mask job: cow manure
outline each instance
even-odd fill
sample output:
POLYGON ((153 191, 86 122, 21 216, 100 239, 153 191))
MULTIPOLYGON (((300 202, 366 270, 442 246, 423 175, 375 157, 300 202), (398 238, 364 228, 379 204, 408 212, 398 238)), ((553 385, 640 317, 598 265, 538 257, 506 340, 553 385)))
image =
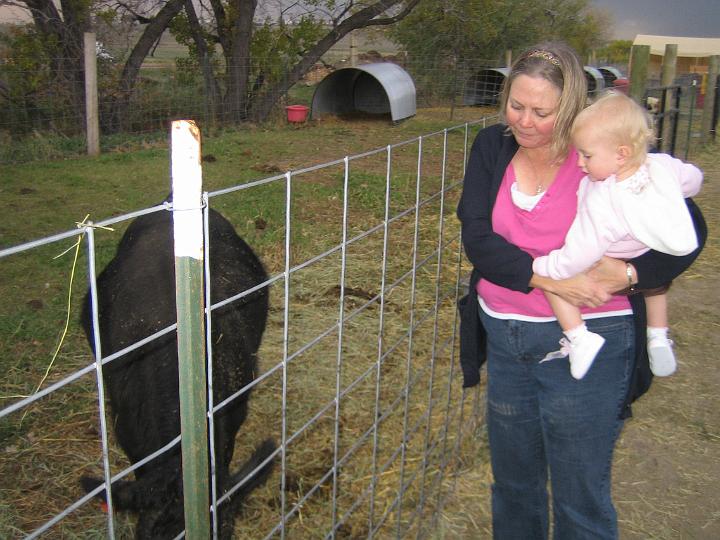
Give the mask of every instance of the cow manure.
POLYGON ((32 299, 28 301, 27 300, 26 305, 27 307, 34 311, 38 311, 42 309, 43 309, 44 305, 43 301, 39 299, 32 299))
POLYGON ((257 164, 252 167, 253 170, 264 173, 277 173, 282 172, 282 169, 278 166, 274 164, 257 164))

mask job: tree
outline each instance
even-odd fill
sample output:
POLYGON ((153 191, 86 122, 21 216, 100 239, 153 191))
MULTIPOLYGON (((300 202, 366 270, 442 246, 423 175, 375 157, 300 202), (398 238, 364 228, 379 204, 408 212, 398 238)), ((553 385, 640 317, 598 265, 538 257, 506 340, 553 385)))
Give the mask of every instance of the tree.
POLYGON ((209 92, 219 102, 223 118, 234 122, 246 120, 262 121, 270 113, 279 96, 283 95, 337 42, 352 31, 373 26, 391 25, 407 16, 420 0, 387 0, 365 1, 305 0, 288 4, 280 2, 276 19, 267 18, 261 23, 255 22, 258 6, 257 0, 230 0, 225 3, 218 0, 209 0, 209 9, 202 18, 196 13, 194 3, 185 2, 186 34, 175 27, 177 37, 188 44, 191 38, 198 56, 199 64, 206 66, 203 71, 209 92), (224 68, 220 76, 206 67, 216 43, 220 49, 224 68), (224 94, 220 95, 216 89, 221 87, 218 77, 224 82, 224 94), (199 20, 211 20, 209 25, 201 26, 199 20), (214 81, 209 80, 212 73, 214 81))
MULTIPOLYGON (((77 112, 81 111, 84 103, 83 46, 83 34, 90 26, 90 5, 92 0, 59 0, 59 7, 51 0, 25 0, 17 2, 18 6, 27 8, 35 29, 23 32, 23 41, 35 37, 37 42, 35 45, 48 60, 48 80, 52 82, 55 88, 62 90, 66 95, 68 103, 77 112)), ((3 4, 14 5, 14 3, 3 0, 3 4)))
POLYGON ((537 0, 531 3, 524 0, 426 0, 418 8, 390 31, 391 35, 412 57, 425 60, 452 57, 456 62, 465 63, 480 61, 486 64, 500 64, 507 49, 519 50, 539 41, 553 39, 563 39, 573 46, 583 55, 599 45, 606 42, 609 29, 609 16, 604 12, 593 8, 588 0, 537 0))
POLYGON ((597 56, 604 59, 607 64, 627 64, 629 60, 633 42, 630 40, 615 40, 597 50, 597 56))
MULTIPOLYGON (((202 75, 211 110, 226 121, 264 120, 282 95, 293 85, 336 43, 353 30, 374 26, 392 25, 406 17, 421 0, 308 0, 265 2, 260 5, 258 0, 81 0, 60 0, 61 11, 55 7, 55 0, 15 0, 13 4, 23 6, 32 14, 35 28, 41 40, 54 44, 52 57, 67 58, 75 65, 78 83, 82 83, 82 33, 90 28, 91 15, 102 14, 105 20, 133 20, 136 25, 142 25, 142 32, 125 59, 112 97, 115 102, 103 122, 105 129, 118 130, 126 116, 142 65, 166 30, 172 26, 179 38, 191 48, 202 75), (255 60, 260 48, 277 62, 260 66, 255 60), (256 20, 264 15, 264 23, 256 20), (220 61, 214 62, 219 51, 220 61)), ((83 97, 82 86, 76 86, 76 96, 83 97)))

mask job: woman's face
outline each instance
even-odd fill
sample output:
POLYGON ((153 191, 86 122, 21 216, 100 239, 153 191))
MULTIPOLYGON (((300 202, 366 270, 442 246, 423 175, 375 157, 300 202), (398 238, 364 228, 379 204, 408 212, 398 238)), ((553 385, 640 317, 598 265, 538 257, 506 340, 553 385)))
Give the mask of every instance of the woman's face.
POLYGON ((549 146, 551 142, 560 98, 560 91, 555 85, 543 78, 531 77, 527 75, 519 75, 513 81, 509 92, 507 106, 505 113, 506 120, 519 145, 528 148, 538 148, 549 146))

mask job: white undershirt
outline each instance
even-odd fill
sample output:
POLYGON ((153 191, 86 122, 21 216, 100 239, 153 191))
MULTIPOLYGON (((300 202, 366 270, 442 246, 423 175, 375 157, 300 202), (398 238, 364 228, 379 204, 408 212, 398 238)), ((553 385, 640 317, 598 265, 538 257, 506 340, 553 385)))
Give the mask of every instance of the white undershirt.
POLYGON ((535 195, 529 195, 522 192, 519 188, 517 182, 513 182, 511 186, 511 197, 514 204, 523 210, 530 211, 534 208, 543 196, 545 192, 544 191, 535 195))

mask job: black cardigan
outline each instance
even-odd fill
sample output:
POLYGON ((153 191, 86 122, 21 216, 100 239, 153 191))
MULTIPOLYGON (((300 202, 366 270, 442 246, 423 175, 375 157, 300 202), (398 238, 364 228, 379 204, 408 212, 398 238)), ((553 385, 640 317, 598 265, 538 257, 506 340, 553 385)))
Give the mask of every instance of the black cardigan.
MULTIPOLYGON (((468 293, 459 302, 461 317, 460 340, 460 360, 463 373, 463 387, 472 387, 480 382, 479 370, 486 359, 486 345, 485 334, 479 319, 476 283, 482 277, 496 284, 516 291, 529 292, 533 258, 526 252, 507 241, 492 230, 492 210, 506 169, 518 149, 518 145, 513 136, 507 133, 505 124, 496 124, 481 131, 472 145, 457 213, 462 225, 462 239, 466 254, 473 266, 468 293)), ((631 260, 637 271, 637 289, 651 289, 670 282, 688 268, 700 253, 707 237, 707 228, 701 212, 691 199, 686 199, 696 230, 699 247, 687 256, 672 256, 652 250, 631 260)), ((631 416, 630 404, 648 390, 652 380, 646 346, 646 314, 643 294, 629 296, 634 315, 636 343, 636 358, 627 395, 621 414, 623 418, 631 416)))

